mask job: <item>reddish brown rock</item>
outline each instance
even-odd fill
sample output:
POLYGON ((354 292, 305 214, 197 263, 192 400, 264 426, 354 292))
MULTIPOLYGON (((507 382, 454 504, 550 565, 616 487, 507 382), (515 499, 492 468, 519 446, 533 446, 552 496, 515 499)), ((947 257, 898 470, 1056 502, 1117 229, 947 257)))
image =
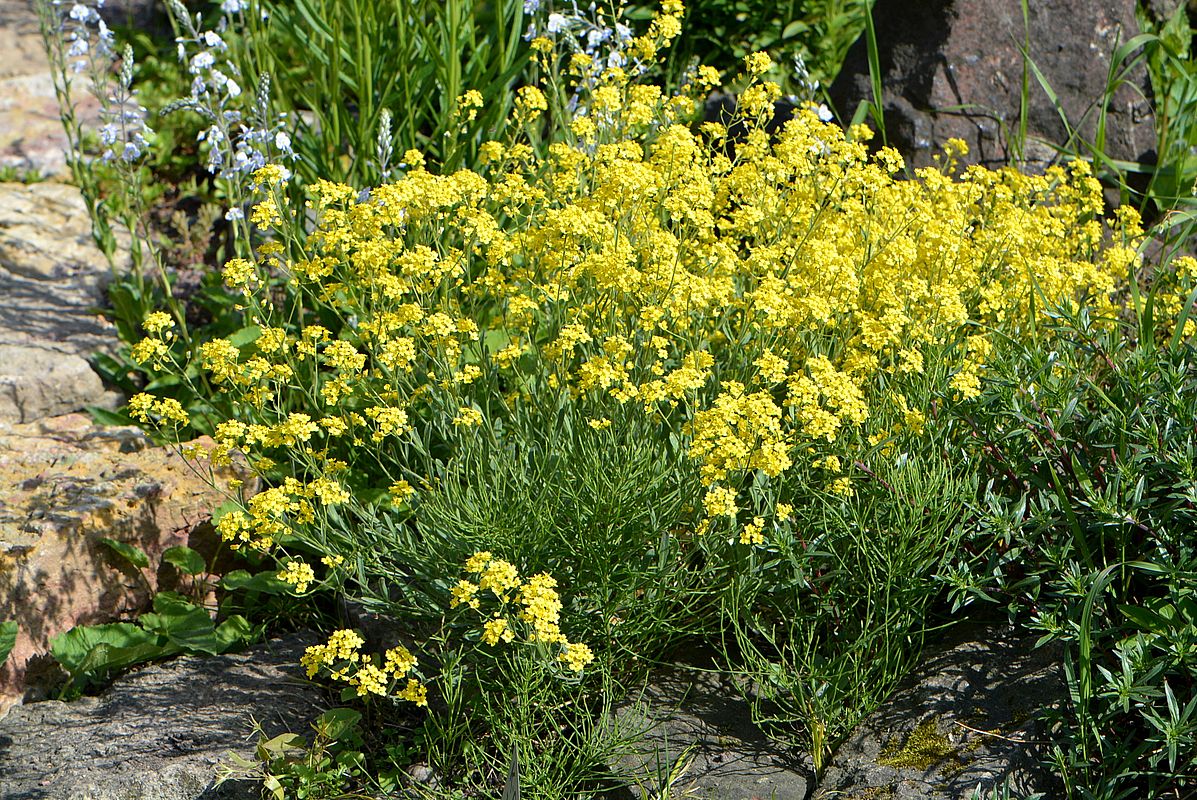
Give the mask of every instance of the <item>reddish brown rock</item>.
POLYGON ((168 547, 187 543, 192 530, 224 499, 203 477, 206 466, 187 462, 171 450, 152 446, 137 429, 98 427, 81 415, 66 415, 29 424, 0 424, 0 620, 16 619, 20 628, 15 649, 0 669, 0 712, 20 700, 25 690, 27 673, 46 660, 50 638, 76 625, 111 621, 144 607, 156 587, 159 556, 168 547), (99 540, 106 537, 133 544, 149 554, 151 569, 138 570, 120 562, 99 540))
MULTIPOLYGON (((961 138, 971 147, 968 162, 997 167, 1017 158, 1012 142, 1019 128, 1024 59, 1021 48, 1028 43, 1030 56, 1056 95, 1069 123, 1087 143, 1096 139, 1102 99, 1115 49, 1139 33, 1135 15, 1135 0, 1038 0, 1028 4, 1029 15, 1025 25, 1018 0, 878 0, 874 8, 883 89, 882 102, 888 138, 914 166, 925 166, 948 138, 961 138)), ((1105 153, 1113 159, 1153 162, 1156 143, 1147 72, 1142 64, 1128 73, 1106 108, 1105 153)), ((1028 75, 1027 144, 1023 157, 1033 166, 1052 159, 1056 147, 1068 144, 1070 136, 1053 101, 1031 71, 1028 75)), ((830 92, 836 107, 849 118, 861 102, 873 99, 864 37, 853 47, 830 92)))

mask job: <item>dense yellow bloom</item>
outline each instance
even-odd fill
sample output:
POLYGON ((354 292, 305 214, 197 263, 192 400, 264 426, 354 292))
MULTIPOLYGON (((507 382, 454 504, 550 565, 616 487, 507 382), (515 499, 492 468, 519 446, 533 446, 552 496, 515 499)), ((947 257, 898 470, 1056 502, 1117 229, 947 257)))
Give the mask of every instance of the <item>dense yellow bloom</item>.
POLYGON ((745 57, 744 62, 746 72, 750 75, 754 76, 758 76, 766 72, 772 68, 773 64, 772 60, 768 54, 764 52, 755 52, 745 57))
POLYGON ((740 540, 741 544, 755 546, 764 545, 764 539, 763 531, 764 527, 764 519, 758 516, 754 518, 752 522, 744 526, 740 533, 740 540))
POLYGON ((492 646, 496 645, 501 641, 510 643, 514 638, 514 633, 508 625, 507 620, 499 617, 487 621, 484 625, 481 639, 484 643, 492 646))
POLYGON ((157 338, 146 338, 134 345, 130 354, 133 360, 140 364, 152 363, 155 369, 163 369, 165 357, 169 354, 169 349, 164 342, 157 338))
MULTIPOLYGON (((579 110, 553 123, 569 127, 542 143, 535 121, 549 106, 540 87, 519 89, 512 137, 480 145, 480 169, 438 174, 418 151, 407 151, 399 178, 368 189, 315 180, 303 210, 282 207, 284 193, 268 188, 250 215, 259 226, 277 226, 286 215, 311 226, 303 235, 279 228, 254 260, 233 259, 223 273, 246 310, 243 330, 198 346, 176 365, 168 315, 150 315, 134 356, 147 363, 202 369, 238 419, 216 419, 212 464, 229 463, 237 450, 267 478, 266 489, 216 521, 230 546, 260 549, 310 535, 332 505, 384 491, 394 475, 411 475, 416 451, 510 445, 523 426, 650 424, 691 461, 705 495, 686 527, 721 531, 753 548, 795 520, 795 505, 776 501, 799 482, 835 497, 852 497, 856 462, 891 457, 936 422, 931 410, 980 395, 995 342, 1026 337, 1055 303, 1085 300, 1097 320, 1115 318, 1118 280, 1136 269, 1141 225, 1131 210, 1103 226, 1101 189, 1084 161, 1056 167, 1039 176, 957 165, 965 144, 951 141, 935 169, 909 170, 893 149, 870 150, 868 128, 840 129, 806 107, 778 131, 764 127, 781 89, 762 79, 774 66, 765 52, 747 56, 734 149, 723 124, 690 127, 684 111, 694 100, 642 84, 638 68, 680 31, 681 0, 664 0, 646 35, 629 41, 627 69, 556 53, 549 38, 534 40, 539 62, 568 61, 579 110), (263 286, 265 276, 283 275, 282 290, 263 286)), ((534 645, 560 668, 580 671, 594 655, 562 632, 562 594, 549 574, 522 577, 515 564, 479 551, 446 599, 484 644, 534 645)), ((424 705, 427 695, 409 651, 397 649, 364 662, 347 631, 305 655, 309 675, 324 669, 365 696, 387 693, 424 705)), ((128 404, 134 419, 159 426, 185 425, 188 414, 176 401, 139 393, 128 404)), ((1197 261, 1181 259, 1159 299, 1160 316, 1179 326, 1185 289, 1197 278, 1197 261)), ((315 575, 286 559, 280 577, 304 592, 315 575)), ((391 511, 412 499, 414 488, 404 479, 390 484, 391 511)), ((458 98, 459 120, 474 119, 482 100, 470 91, 458 98)), ((720 83, 716 69, 698 68, 691 89, 720 83)), ((255 177, 264 186, 287 178, 274 168, 255 177)))
POLYGON ((418 706, 427 707, 427 688, 417 680, 413 679, 409 679, 405 687, 397 693, 397 697, 408 701, 418 706))
POLYGON ((738 514, 737 495, 735 491, 727 487, 714 486, 708 489, 704 498, 704 507, 709 517, 726 516, 734 518, 738 514))
POLYGON ((315 575, 311 566, 303 561, 293 560, 286 564, 283 570, 277 574, 278 579, 293 586, 297 593, 306 592, 309 587, 315 580, 315 575))
POLYGON ((594 660, 594 656, 591 650, 587 645, 580 643, 567 643, 558 657, 571 671, 580 672, 590 663, 594 660))
POLYGON ((547 101, 540 89, 532 86, 525 86, 518 90, 515 103, 517 113, 524 119, 533 119, 548 108, 547 101))
POLYGON ((149 313, 142 324, 143 329, 150 334, 160 334, 174 327, 175 323, 174 319, 168 313, 160 311, 149 313))
POLYGON ((385 660, 384 667, 387 672, 397 678, 405 676, 414 669, 417 664, 417 660, 408 649, 402 646, 398 646, 387 651, 384 656, 385 660))

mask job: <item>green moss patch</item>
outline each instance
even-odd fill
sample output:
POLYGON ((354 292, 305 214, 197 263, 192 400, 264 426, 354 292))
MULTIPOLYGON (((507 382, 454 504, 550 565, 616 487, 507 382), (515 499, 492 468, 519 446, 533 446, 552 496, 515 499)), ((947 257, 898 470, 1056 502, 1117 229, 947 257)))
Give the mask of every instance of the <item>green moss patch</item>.
POLYGON ((895 739, 885 745, 877 761, 879 765, 897 768, 909 768, 925 771, 945 761, 951 761, 954 767, 959 768, 961 761, 957 747, 952 744, 948 737, 939 731, 937 718, 931 718, 921 723, 900 743, 895 739))

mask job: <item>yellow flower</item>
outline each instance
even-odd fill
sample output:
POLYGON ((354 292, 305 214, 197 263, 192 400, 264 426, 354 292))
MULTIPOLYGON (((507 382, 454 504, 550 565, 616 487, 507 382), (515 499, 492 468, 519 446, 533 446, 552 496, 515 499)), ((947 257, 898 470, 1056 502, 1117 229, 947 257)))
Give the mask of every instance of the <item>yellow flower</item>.
POLYGON ((148 314, 142 324, 143 329, 150 334, 159 334, 174 327, 175 322, 172 316, 165 312, 158 311, 148 314))
POLYGON ((366 664, 361 666, 349 681, 350 685, 355 687, 359 697, 364 697, 369 694, 375 694, 381 696, 385 696, 387 692, 387 674, 380 668, 372 664, 366 664))
POLYGON ((398 697, 413 703, 418 706, 427 707, 427 691, 426 687, 415 679, 409 679, 405 687, 398 693, 398 697))
POLYGON ((533 120, 542 112, 547 110, 548 106, 546 98, 539 88, 532 86, 520 87, 516 94, 515 106, 517 114, 525 120, 533 120))
POLYGON ((735 491, 727 487, 714 486, 708 489, 704 498, 704 507, 709 517, 727 516, 733 518, 738 514, 737 495, 735 491))
POLYGON ((455 426, 464 427, 477 427, 482 425, 483 421, 483 416, 480 411, 471 407, 463 406, 458 411, 457 415, 452 421, 455 426))
POLYGON ((772 68, 773 64, 772 60, 768 54, 764 52, 755 52, 743 58, 746 72, 751 76, 758 76, 767 72, 772 68))
POLYGON ((505 618, 497 617, 484 623, 481 639, 485 644, 493 646, 497 644, 501 641, 508 643, 514 639, 514 633, 510 628, 505 618))
POLYGON ((386 651, 384 658, 384 669, 394 677, 399 678, 407 675, 417 665, 417 660, 408 649, 401 645, 386 651))
POLYGON ((392 484, 389 488, 389 492, 391 496, 396 503, 401 504, 408 502, 415 494, 415 490, 408 481, 404 479, 400 479, 392 484))
POLYGON ((469 607, 477 609, 480 603, 476 597, 479 588, 476 584, 461 578, 451 590, 450 608, 455 608, 461 605, 468 605, 469 607))
POLYGON ((566 643, 558 657, 571 671, 580 672, 590 663, 594 660, 594 656, 591 650, 587 645, 579 643, 566 643))
POLYGON ((307 591, 311 583, 315 581, 315 575, 311 566, 300 560, 292 560, 277 575, 278 579, 293 586, 296 592, 301 594, 307 591))
POLYGON ((764 519, 758 516, 754 518, 752 522, 744 526, 740 534, 740 540, 741 544, 756 546, 763 545, 764 541, 763 529, 764 527, 764 519))
POLYGON ((267 185, 280 184, 288 179, 289 175, 289 171, 285 168, 276 164, 268 164, 256 170, 253 175, 253 183, 260 185, 267 185))

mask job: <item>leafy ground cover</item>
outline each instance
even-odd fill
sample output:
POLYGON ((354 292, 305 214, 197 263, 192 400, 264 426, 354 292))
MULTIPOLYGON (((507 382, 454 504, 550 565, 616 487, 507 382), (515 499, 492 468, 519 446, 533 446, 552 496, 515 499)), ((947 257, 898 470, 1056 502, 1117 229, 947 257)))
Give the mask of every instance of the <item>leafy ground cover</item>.
MULTIPOLYGON (((113 286, 113 313, 129 349, 99 366, 132 396, 125 415, 173 444, 209 433, 215 448, 187 448, 214 466, 244 458, 263 483, 257 494, 233 480, 214 520, 225 544, 245 557, 244 570, 217 577, 226 599, 213 620, 199 600, 166 595, 136 627, 70 634, 56 646, 75 678, 178 650, 219 651, 247 637, 264 614, 324 625, 329 638, 302 662, 344 705, 319 721, 314 738, 264 741, 254 771, 275 796, 327 797, 392 788, 412 762, 430 765, 448 796, 494 796, 506 783, 533 797, 598 796, 616 787, 609 768, 631 734, 611 728, 605 703, 680 644, 705 643, 743 680, 764 729, 809 751, 815 770, 916 661, 926 632, 969 616, 1003 616, 1066 646, 1069 703, 1046 713, 1055 770, 1068 797, 1179 797, 1194 792, 1197 745, 1194 469, 1197 262, 1181 255, 1189 204, 1189 61, 1181 15, 1138 42, 1157 82, 1166 157, 1140 201, 1162 224, 1146 232, 1133 203, 1107 214, 1095 171, 1116 176, 1134 170, 1085 151, 1038 176, 960 167, 961 143, 948 141, 937 169, 910 170, 864 126, 831 124, 812 93, 868 18, 862 4, 640 6, 583 10, 538 3, 262 3, 228 0, 210 9, 171 4, 172 48, 145 37, 116 57, 113 38, 89 6, 43 10, 63 93, 90 81, 108 104, 109 121, 73 167, 94 209, 99 240, 117 218, 141 234, 136 271, 113 286), (401 623, 392 641, 370 641, 336 613, 348 603, 401 623), (739 91, 735 117, 703 124, 698 113, 708 92, 723 85, 739 91), (795 117, 778 130, 769 123, 782 92, 802 92, 795 117), (165 174, 176 176, 168 225, 155 195, 165 174), (1146 270, 1142 252, 1162 233, 1165 255, 1146 270), (714 64, 692 62, 715 39, 714 64), (173 113, 150 116, 138 98, 173 113), (799 54, 803 73, 778 65, 799 54)), ((175 554, 197 576, 208 568, 175 554)))

